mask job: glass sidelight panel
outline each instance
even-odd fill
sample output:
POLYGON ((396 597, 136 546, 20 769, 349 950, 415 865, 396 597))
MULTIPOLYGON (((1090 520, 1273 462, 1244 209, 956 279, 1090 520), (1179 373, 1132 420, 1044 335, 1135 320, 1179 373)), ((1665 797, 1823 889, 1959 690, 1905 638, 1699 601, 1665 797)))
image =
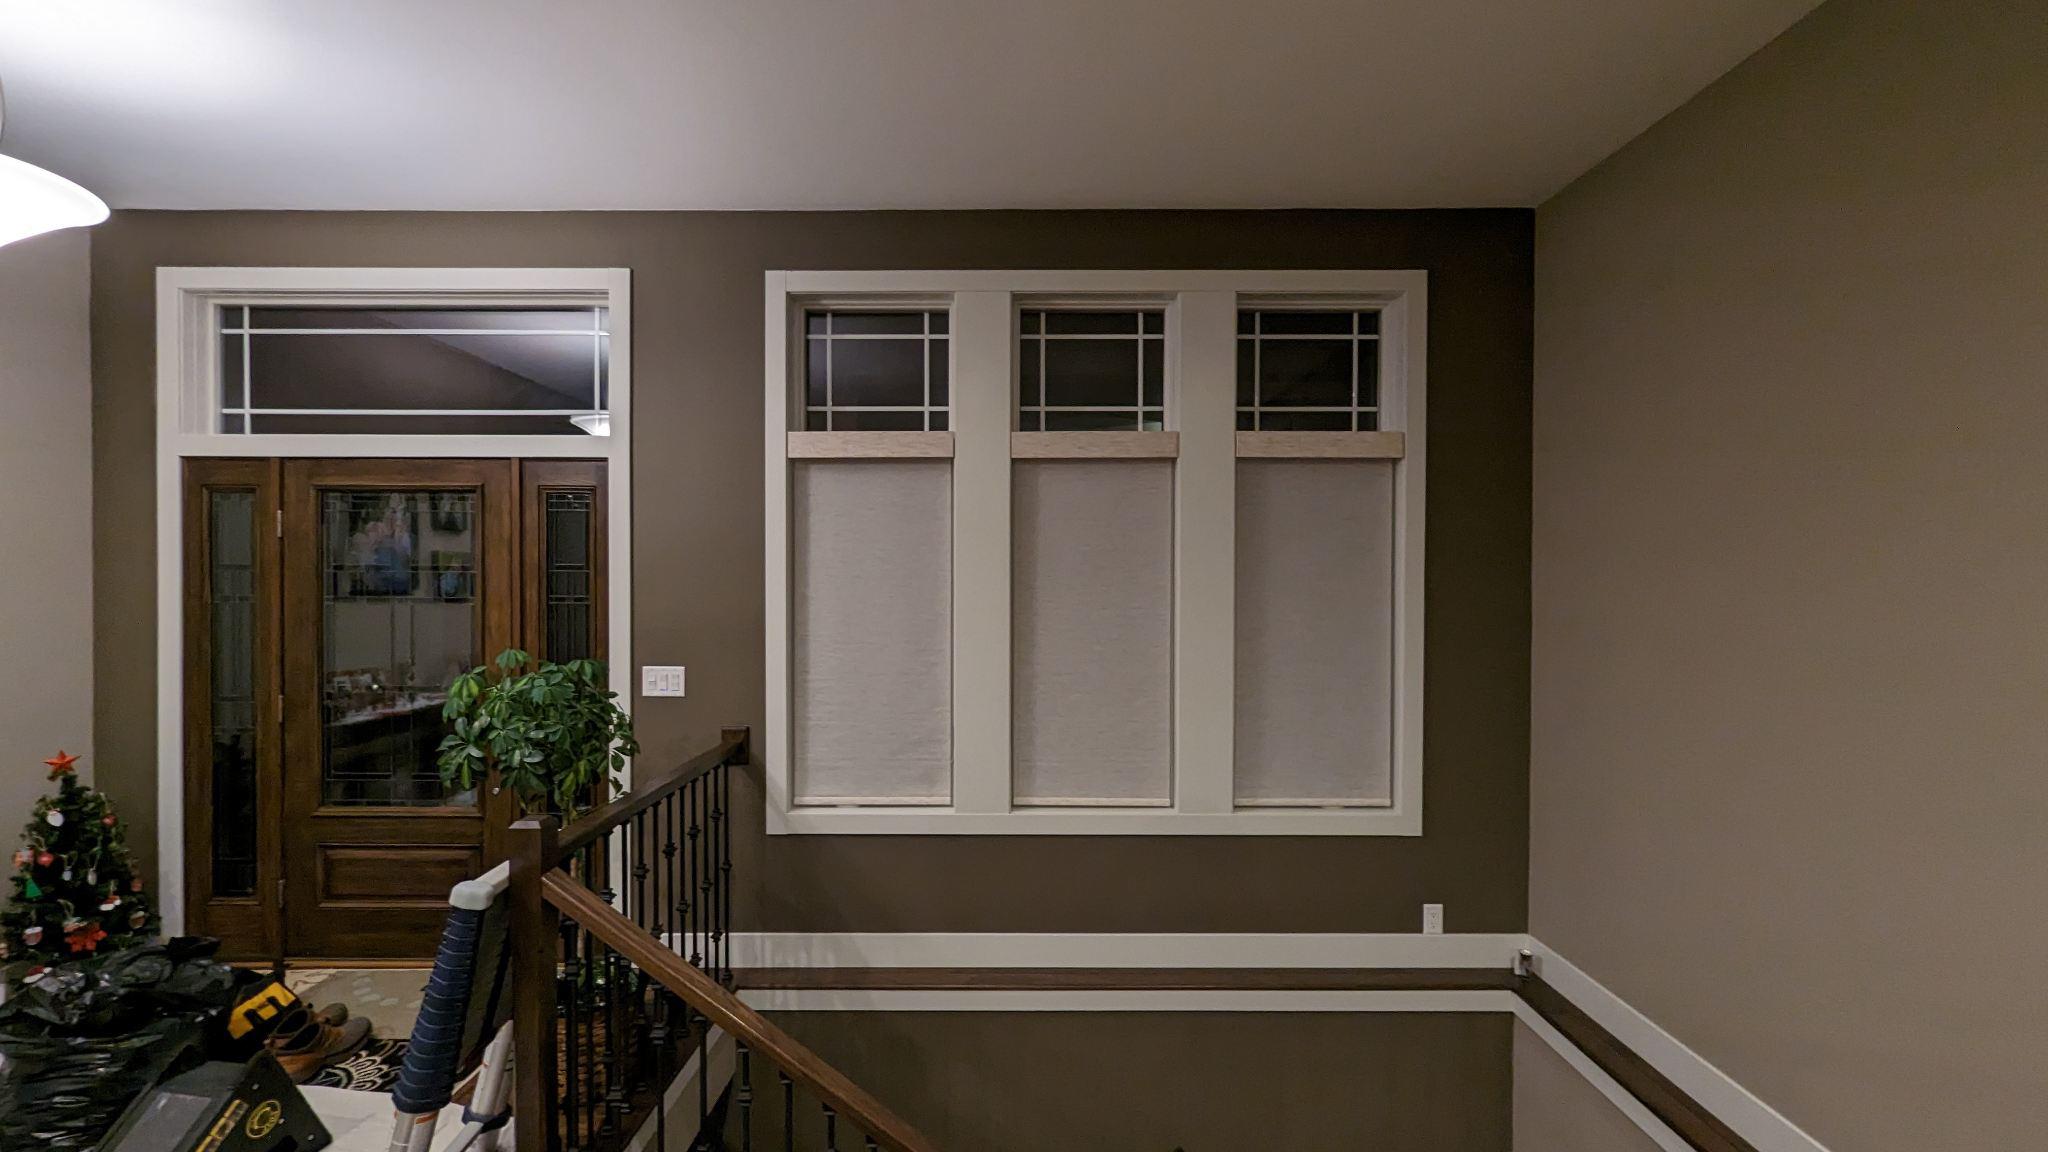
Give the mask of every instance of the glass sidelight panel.
POLYGON ((588 490, 550 490, 545 493, 544 619, 546 659, 557 662, 596 657, 593 536, 593 493, 588 490))
POLYGON ((481 662, 478 495, 472 491, 331 490, 321 493, 322 804, 333 806, 471 806, 475 793, 449 794, 442 787, 434 753, 446 730, 441 714, 448 684, 456 674, 481 662))
POLYGON ((214 816, 212 820, 212 895, 244 898, 255 894, 257 879, 257 814, 255 548, 256 493, 249 490, 213 490, 208 493, 208 581, 211 759, 214 816))

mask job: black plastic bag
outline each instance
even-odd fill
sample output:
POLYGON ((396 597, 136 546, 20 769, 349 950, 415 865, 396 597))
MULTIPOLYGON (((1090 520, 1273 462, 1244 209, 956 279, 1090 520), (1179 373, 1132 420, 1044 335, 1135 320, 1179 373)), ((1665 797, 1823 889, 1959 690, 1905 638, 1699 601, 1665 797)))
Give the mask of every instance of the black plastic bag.
POLYGON ((212 960, 218 941, 201 938, 179 938, 163 943, 140 945, 46 969, 32 982, 15 989, 0 1010, 0 1147, 62 1151, 90 1149, 138 1094, 167 1074, 214 1057, 228 1043, 222 1023, 246 987, 263 979, 212 960))

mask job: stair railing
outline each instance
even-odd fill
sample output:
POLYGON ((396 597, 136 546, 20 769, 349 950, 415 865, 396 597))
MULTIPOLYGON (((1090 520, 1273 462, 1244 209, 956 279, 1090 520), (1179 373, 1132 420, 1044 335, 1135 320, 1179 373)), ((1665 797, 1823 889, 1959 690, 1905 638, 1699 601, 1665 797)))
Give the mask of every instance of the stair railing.
POLYGON ((643 1124, 653 1123, 655 1149, 668 1149, 673 1084, 693 1073, 697 1098, 695 1150, 725 1146, 721 1129, 736 1121, 738 1146, 751 1151, 757 1125, 764 1126, 788 1149, 796 1148, 796 1088, 819 1101, 823 1147, 838 1152, 841 1124, 862 1133, 866 1149, 929 1152, 924 1139, 855 1085, 734 997, 730 926, 732 906, 732 773, 748 763, 748 731, 723 730, 720 743, 562 828, 552 816, 518 821, 509 833, 514 1065, 513 1129, 516 1152, 611 1152, 624 1148, 643 1124), (767 1062, 782 1088, 781 1114, 755 1108, 755 1058, 767 1062), (729 1098, 722 1091, 724 1037, 732 1041, 729 1098))

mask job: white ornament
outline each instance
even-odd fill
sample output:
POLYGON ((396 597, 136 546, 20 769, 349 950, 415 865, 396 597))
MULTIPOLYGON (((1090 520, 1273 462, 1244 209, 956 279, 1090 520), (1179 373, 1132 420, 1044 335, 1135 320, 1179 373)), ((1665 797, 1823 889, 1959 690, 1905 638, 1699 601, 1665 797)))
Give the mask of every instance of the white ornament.
POLYGON ((63 870, 61 876, 62 880, 69 882, 73 876, 72 870, 68 867, 63 870))
POLYGON ((52 809, 46 813, 46 822, 53 827, 61 827, 64 822, 64 816, 62 812, 56 809, 52 809))

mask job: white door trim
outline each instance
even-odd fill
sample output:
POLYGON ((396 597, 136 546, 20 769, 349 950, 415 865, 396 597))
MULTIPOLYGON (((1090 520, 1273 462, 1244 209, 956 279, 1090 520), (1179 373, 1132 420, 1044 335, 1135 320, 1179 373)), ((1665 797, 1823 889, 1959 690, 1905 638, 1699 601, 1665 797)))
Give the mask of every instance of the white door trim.
POLYGON ((181 934, 186 921, 184 753, 183 506, 182 460, 189 457, 601 458, 607 461, 610 681, 627 711, 633 703, 631 500, 632 380, 631 271, 623 268, 309 268, 159 267, 157 271, 156 504, 157 901, 166 934, 181 934), (215 354, 213 308, 228 299, 311 303, 596 303, 610 308, 609 436, 235 435, 211 431, 215 354))

